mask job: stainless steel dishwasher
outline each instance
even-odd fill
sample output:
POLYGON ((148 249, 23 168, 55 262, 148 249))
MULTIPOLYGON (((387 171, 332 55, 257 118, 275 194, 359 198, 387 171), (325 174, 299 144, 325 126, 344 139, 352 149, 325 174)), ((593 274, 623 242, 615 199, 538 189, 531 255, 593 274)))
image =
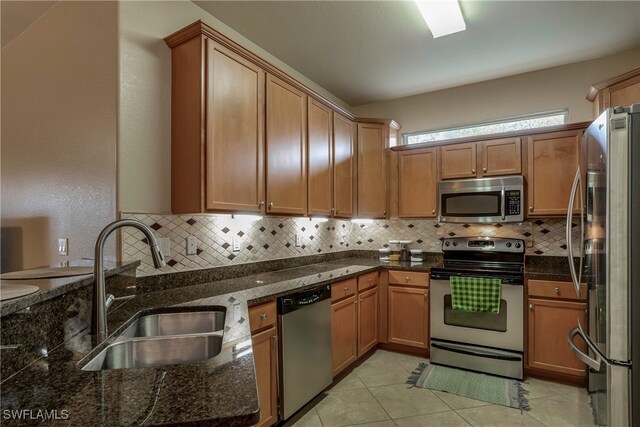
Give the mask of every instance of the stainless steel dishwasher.
POLYGON ((279 374, 280 418, 286 420, 328 386, 332 383, 332 346, 330 285, 278 298, 278 314, 280 343, 279 374))

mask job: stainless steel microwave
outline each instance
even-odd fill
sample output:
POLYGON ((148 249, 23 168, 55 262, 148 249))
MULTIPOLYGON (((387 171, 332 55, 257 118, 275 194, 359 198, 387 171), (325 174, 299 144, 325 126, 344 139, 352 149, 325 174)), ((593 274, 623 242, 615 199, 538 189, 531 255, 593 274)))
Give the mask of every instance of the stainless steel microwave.
POLYGON ((492 223, 521 222, 524 218, 524 188, 522 175, 503 177, 439 181, 439 218, 440 222, 463 223, 492 223))

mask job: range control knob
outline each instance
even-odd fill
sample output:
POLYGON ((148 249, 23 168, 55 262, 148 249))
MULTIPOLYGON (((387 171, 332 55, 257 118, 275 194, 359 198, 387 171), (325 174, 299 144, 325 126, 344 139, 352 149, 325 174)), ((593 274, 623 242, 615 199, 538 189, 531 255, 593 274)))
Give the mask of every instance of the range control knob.
POLYGON ((507 248, 509 248, 513 245, 512 244, 511 242, 507 242, 506 245, 507 248))
POLYGON ((520 248, 521 246, 522 245, 518 242, 516 242, 515 245, 516 248, 520 248))
POLYGON ((456 241, 454 241, 453 244, 453 246, 458 246, 458 242, 456 241))
POLYGON ((448 241, 446 241, 445 244, 445 246, 450 246, 450 242, 448 241))

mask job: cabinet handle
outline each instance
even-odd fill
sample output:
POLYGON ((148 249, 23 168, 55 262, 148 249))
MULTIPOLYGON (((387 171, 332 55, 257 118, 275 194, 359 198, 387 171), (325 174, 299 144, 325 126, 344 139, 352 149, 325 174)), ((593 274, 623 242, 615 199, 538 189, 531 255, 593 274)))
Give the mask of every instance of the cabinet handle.
POLYGON ((335 210, 335 214, 338 214, 339 211, 340 210, 336 208, 335 210))
POLYGON ((346 291, 348 291, 349 287, 347 286, 346 285, 343 289, 346 291))
POLYGON ((265 202, 264 201, 260 201, 258 205, 259 208, 263 208, 265 204, 265 202))
POLYGON ((355 303, 353 304, 357 304, 360 302, 357 300, 353 302, 355 303))
POLYGON ((273 335, 275 336, 272 336, 272 339, 275 343, 278 339, 278 336, 277 335, 273 335))
POLYGON ((273 202, 270 202, 268 205, 268 209, 271 210, 273 207, 273 202))
POLYGON ((386 217, 387 214, 387 212, 386 208, 383 212, 383 213, 386 217))
POLYGON ((484 174, 485 173, 487 172, 487 168, 485 167, 484 166, 482 170, 484 174))
POLYGON ((372 283, 373 280, 370 278, 368 280, 369 283, 372 283))
POLYGON ((559 295, 560 293, 560 289, 557 287, 554 289, 556 294, 559 295))
POLYGON ((266 313, 262 313, 260 316, 261 319, 266 319, 268 316, 268 314, 266 313))
POLYGON ((429 294, 428 291, 424 293, 425 298, 428 298, 429 294))
POLYGON ((529 304, 529 309, 532 310, 533 310, 534 306, 533 304, 529 304))
POLYGON ((407 283, 410 281, 410 277, 406 276, 405 279, 407 283))
POLYGON ((476 173, 476 169, 474 168, 472 168, 471 171, 472 174, 475 174, 476 173))
POLYGON ((533 206, 529 206, 528 210, 529 208, 529 212, 533 212, 533 206))
POLYGON ((432 209, 432 214, 435 214, 436 213, 436 209, 432 209))

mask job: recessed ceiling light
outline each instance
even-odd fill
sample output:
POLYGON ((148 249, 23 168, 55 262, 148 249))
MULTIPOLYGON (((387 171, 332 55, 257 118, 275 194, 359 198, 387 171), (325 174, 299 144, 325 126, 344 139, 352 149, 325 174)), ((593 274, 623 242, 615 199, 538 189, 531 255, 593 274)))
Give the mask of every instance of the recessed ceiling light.
POLYGON ((416 0, 415 2, 418 8, 429 28, 434 38, 435 38, 462 31, 466 29, 466 25, 463 18, 460 6, 457 0, 440 0, 420 1, 416 0))

